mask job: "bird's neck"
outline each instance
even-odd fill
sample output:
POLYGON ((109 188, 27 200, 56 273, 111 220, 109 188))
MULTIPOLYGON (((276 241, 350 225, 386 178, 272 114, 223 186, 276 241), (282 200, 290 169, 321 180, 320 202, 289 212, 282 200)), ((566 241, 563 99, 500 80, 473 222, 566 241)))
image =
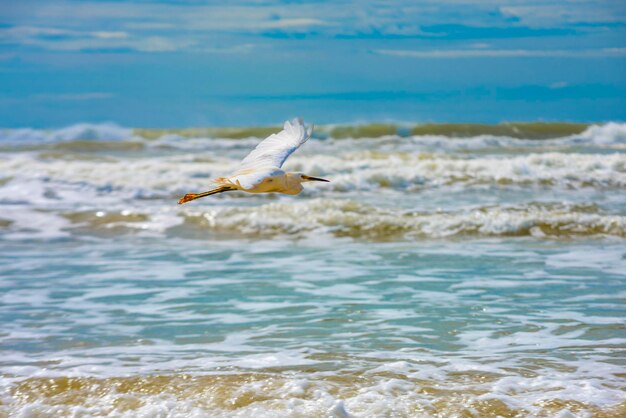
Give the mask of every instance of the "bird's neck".
POLYGON ((298 173, 288 172, 284 174, 286 175, 285 176, 286 180, 291 183, 301 183, 302 181, 301 177, 298 173))

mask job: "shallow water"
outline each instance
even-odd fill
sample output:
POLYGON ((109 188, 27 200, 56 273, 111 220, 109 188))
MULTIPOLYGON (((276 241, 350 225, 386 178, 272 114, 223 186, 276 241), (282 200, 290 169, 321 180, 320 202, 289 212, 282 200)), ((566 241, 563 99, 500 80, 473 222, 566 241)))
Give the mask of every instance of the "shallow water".
POLYGON ((4 131, 0 140, 0 346, 0 416, 445 416, 623 416, 626 412, 625 378, 626 250, 626 125, 607 124, 567 137, 537 141, 484 135, 462 139, 428 136, 311 140, 287 162, 287 168, 332 179, 330 184, 309 184, 299 197, 253 196, 227 193, 178 207, 174 202, 184 193, 209 188, 208 178, 229 172, 259 139, 183 138, 171 135, 149 140, 121 127, 80 125, 59 131, 4 131))

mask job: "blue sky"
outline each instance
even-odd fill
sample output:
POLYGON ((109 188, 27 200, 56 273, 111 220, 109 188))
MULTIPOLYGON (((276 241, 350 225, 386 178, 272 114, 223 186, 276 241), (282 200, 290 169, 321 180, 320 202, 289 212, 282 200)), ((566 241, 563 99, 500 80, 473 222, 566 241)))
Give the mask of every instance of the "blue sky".
POLYGON ((200 1, 0 0, 0 127, 57 127, 74 123, 111 121, 128 126, 164 127, 273 124, 297 114, 318 123, 381 121, 451 122, 496 122, 510 120, 606 121, 626 119, 626 1, 546 1, 446 0, 432 1, 200 1))

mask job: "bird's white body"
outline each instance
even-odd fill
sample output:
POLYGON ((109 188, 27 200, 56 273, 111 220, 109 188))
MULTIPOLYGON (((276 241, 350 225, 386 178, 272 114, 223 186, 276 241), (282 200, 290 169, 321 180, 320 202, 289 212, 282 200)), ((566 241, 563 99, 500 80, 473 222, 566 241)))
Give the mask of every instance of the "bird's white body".
POLYGON ((302 183, 298 173, 288 173, 279 168, 270 168, 253 171, 237 173, 230 177, 225 179, 224 183, 222 179, 217 179, 218 184, 224 184, 232 185, 236 190, 240 190, 249 193, 271 193, 273 192, 294 195, 299 194, 303 189, 302 183))
POLYGON ((301 173, 284 172, 281 168, 286 159, 305 142, 311 137, 313 126, 306 127, 301 117, 289 121, 285 122, 283 130, 276 134, 271 135, 260 143, 242 161, 238 170, 230 176, 217 178, 213 181, 220 187, 203 193, 195 194, 191 193, 186 195, 180 200, 179 204, 202 197, 227 191, 237 190, 249 193, 279 193, 291 195, 299 194, 303 189, 302 183, 309 181, 329 181, 324 179, 308 176, 301 173))

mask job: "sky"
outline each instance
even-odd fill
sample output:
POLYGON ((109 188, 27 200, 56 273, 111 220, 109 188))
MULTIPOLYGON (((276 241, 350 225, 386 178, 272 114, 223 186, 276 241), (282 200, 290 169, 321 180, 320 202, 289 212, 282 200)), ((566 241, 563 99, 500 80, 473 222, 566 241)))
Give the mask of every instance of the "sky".
POLYGON ((595 122, 626 119, 626 0, 529 0, 509 1, 487 0, 368 1, 346 0, 322 1, 281 1, 49 0, 0 0, 0 127, 54 128, 81 122, 111 122, 136 127, 234 126, 275 124, 299 114, 316 123, 345 123, 379 121, 426 122, 578 121, 595 122))

